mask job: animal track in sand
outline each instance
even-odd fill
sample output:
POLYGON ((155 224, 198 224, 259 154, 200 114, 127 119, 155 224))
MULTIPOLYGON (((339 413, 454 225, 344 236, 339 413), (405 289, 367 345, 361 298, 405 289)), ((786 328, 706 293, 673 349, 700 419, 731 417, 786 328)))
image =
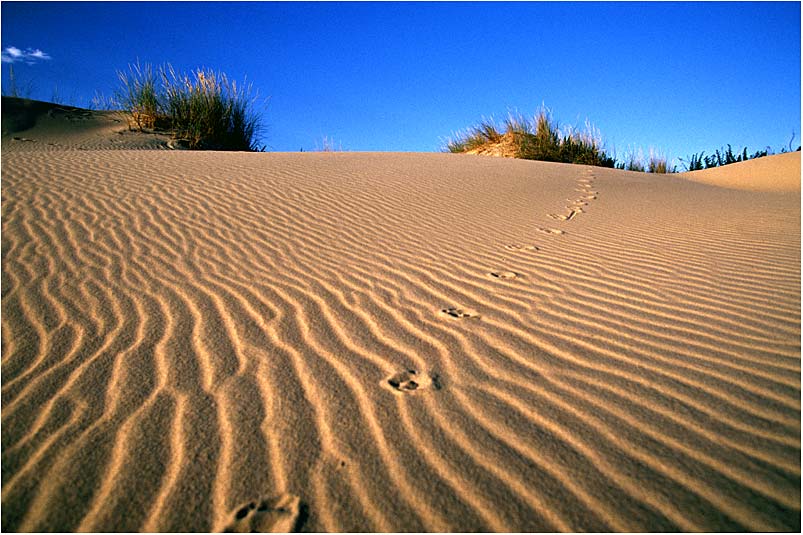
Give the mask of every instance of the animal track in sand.
POLYGON ((510 244, 504 246, 506 249, 514 251, 538 251, 539 247, 532 245, 510 244))
POLYGON ((558 214, 547 214, 553 219, 554 219, 562 221, 568 221, 572 219, 578 212, 580 210, 576 210, 572 209, 569 213, 564 215, 558 214))
POLYGON ((442 313, 455 318, 473 318, 480 317, 478 313, 472 310, 468 309, 464 309, 453 307, 441 309, 441 313, 442 313))
POLYGON ((537 231, 542 233, 556 235, 561 235, 565 234, 565 231, 557 229, 546 228, 542 227, 536 227, 537 231))
MULTIPOLYGON (((586 195, 578 199, 567 199, 568 204, 566 207, 567 213, 562 214, 554 213, 547 214, 550 218, 560 221, 570 221, 578 214, 586 212, 582 207, 588 205, 588 201, 595 198, 596 192, 592 191, 594 176, 592 171, 577 179, 575 191, 586 195)), ((549 229, 539 228, 538 231, 553 234, 564 234, 564 232, 554 229, 549 229)))
POLYGON ((395 374, 383 381, 383 386, 387 385, 396 392, 409 393, 430 387, 439 390, 443 387, 438 373, 419 373, 413 369, 408 369, 395 374))
POLYGON ((252 532, 285 533, 299 530, 305 518, 304 509, 298 496, 291 494, 283 494, 277 496, 261 498, 257 501, 252 501, 236 509, 233 521, 225 528, 223 532, 252 532))
POLYGON ((497 271, 495 272, 490 272, 489 275, 495 278, 504 279, 514 279, 520 276, 520 275, 512 271, 497 271))

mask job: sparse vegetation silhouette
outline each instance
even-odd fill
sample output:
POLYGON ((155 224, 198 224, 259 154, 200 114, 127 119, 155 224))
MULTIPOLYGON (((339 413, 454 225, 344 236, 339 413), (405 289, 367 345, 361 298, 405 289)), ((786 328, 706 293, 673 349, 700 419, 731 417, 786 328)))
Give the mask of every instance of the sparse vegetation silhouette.
POLYGON ((129 66, 127 71, 118 71, 120 86, 115 99, 129 120, 129 128, 169 130, 175 138, 185 140, 190 149, 256 151, 255 138, 261 125, 260 118, 254 108, 257 97, 250 84, 231 81, 224 73, 202 68, 197 69, 189 73, 177 73, 169 63, 155 70, 150 64, 141 65, 137 63, 129 66))
MULTIPOLYGON (((453 153, 483 154, 516 158, 611 167, 624 170, 655 173, 678 173, 678 165, 670 165, 666 156, 651 149, 649 157, 645 158, 642 151, 631 150, 619 161, 605 150, 598 130, 587 122, 583 131, 569 127, 562 127, 552 119, 548 110, 543 105, 532 121, 522 116, 511 114, 500 128, 492 119, 483 119, 476 125, 456 134, 446 141, 444 150, 453 153)), ((749 154, 746 148, 736 154, 729 143, 726 149, 718 150, 708 156, 703 152, 693 154, 686 159, 678 158, 686 172, 720 166, 774 154, 769 147, 749 154)), ((784 148, 780 152, 790 152, 795 135, 793 132, 788 149, 784 148)))
POLYGON ((445 149, 453 153, 471 152, 478 153, 494 153, 515 158, 592 165, 603 167, 614 167, 615 160, 607 154, 602 145, 597 131, 588 122, 584 131, 565 127, 562 132, 557 122, 552 119, 548 110, 542 107, 532 121, 519 114, 510 114, 504 123, 502 132, 492 120, 485 120, 448 140, 445 149))

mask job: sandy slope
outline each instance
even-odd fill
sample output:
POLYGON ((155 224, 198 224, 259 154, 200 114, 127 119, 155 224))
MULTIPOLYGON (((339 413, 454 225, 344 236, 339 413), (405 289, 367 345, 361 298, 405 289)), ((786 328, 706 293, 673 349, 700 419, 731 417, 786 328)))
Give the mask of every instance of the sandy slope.
POLYGON ((2 168, 2 530, 216 530, 232 528, 320 531, 800 530, 800 192, 746 191, 699 183, 682 176, 657 176, 580 166, 447 154, 236 154, 157 151, 33 149, 36 142, 10 142, 3 138, 2 168))
POLYGON ((162 133, 131 131, 128 127, 129 121, 118 113, 109 111, 95 111, 32 100, 3 96, 1 100, 2 114, 2 147, 4 151, 56 151, 60 150, 137 149, 169 149, 169 136, 162 133))
POLYGON ((755 191, 800 192, 801 178, 801 161, 800 152, 792 152, 709 169, 681 174, 686 178, 703 183, 729 188, 755 191))

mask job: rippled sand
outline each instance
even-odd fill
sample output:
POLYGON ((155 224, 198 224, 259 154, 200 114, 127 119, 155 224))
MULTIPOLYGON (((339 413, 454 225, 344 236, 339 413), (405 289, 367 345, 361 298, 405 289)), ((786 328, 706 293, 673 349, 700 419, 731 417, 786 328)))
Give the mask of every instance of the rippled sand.
POLYGON ((464 155, 365 153, 303 154, 198 153, 161 150, 115 150, 109 126, 50 143, 33 130, 2 139, 2 531, 202 531, 232 529, 335 531, 800 531, 800 155, 781 155, 691 175, 651 175, 599 168, 464 155))

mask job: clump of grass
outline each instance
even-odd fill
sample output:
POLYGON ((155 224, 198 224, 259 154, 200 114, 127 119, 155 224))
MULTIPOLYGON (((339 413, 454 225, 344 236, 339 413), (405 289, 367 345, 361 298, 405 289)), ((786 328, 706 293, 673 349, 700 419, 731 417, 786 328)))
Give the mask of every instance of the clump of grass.
MULTIPOLYGON (((493 120, 483 119, 479 124, 454 135, 445 143, 445 150, 455 153, 473 153, 498 155, 524 159, 592 165, 634 171, 664 174, 678 172, 678 165, 670 165, 666 156, 651 149, 647 159, 642 150, 630 151, 621 162, 610 156, 604 148, 599 131, 586 121, 584 130, 571 127, 561 127, 552 118, 548 110, 543 106, 531 121, 520 115, 510 114, 500 128, 493 120)), ((720 166, 762 157, 773 154, 769 147, 749 155, 746 147, 740 152, 734 152, 731 145, 708 156, 703 152, 693 155, 687 160, 679 158, 680 163, 689 171, 720 166)), ((788 144, 788 151, 792 151, 794 132, 788 144)), ((785 147, 781 152, 788 152, 785 147)))
POLYGON ((89 103, 88 109, 93 110, 100 110, 107 111, 118 110, 119 108, 117 99, 113 96, 109 97, 101 92, 96 91, 89 103))
POLYGON ((13 66, 13 63, 9 63, 9 69, 8 84, 3 86, 2 91, 2 95, 18 98, 30 98, 34 88, 34 84, 31 80, 21 81, 15 73, 13 66))
POLYGON ((763 150, 759 150, 749 155, 746 147, 739 153, 734 153, 730 144, 728 144, 726 149, 716 149, 714 153, 705 157, 705 152, 695 153, 690 156, 687 160, 681 159, 687 171, 692 171, 722 166, 767 156, 773 154, 769 147, 763 150))
POLYGON ((657 173, 666 174, 668 171, 668 166, 667 162, 665 158, 657 157, 651 157, 648 164, 648 172, 653 173, 657 173))
POLYGON ((162 118, 162 107, 157 90, 157 78, 150 64, 141 65, 137 59, 137 63, 128 65, 128 72, 122 71, 116 71, 120 84, 119 88, 115 95, 117 102, 127 113, 130 129, 133 122, 140 131, 146 128, 153 129, 156 125, 158 120, 162 118))
POLYGON ((647 171, 651 173, 656 173, 665 174, 674 171, 669 166, 665 155, 654 150, 650 149, 649 159, 647 165, 647 171))
POLYGON ((663 174, 676 172, 676 166, 670 166, 669 160, 662 152, 652 148, 649 149, 649 155, 645 157, 644 151, 641 147, 637 150, 634 148, 628 150, 622 160, 615 164, 615 168, 623 170, 663 174))
POLYGON ((457 134, 455 138, 447 141, 446 147, 449 152, 456 153, 466 152, 477 149, 491 143, 496 143, 501 140, 502 135, 497 129, 492 119, 483 119, 480 123, 466 130, 465 132, 457 134))
POLYGON ((258 126, 258 117, 250 111, 254 100, 251 96, 252 85, 243 86, 229 80, 225 74, 206 69, 198 69, 190 74, 177 75, 169 64, 161 73, 165 93, 166 109, 172 129, 177 137, 188 140, 191 148, 201 148, 221 150, 256 150, 254 139, 258 126))
POLYGON ((255 138, 260 126, 260 119, 254 110, 256 97, 250 84, 240 84, 229 80, 225 74, 207 69, 197 69, 189 74, 179 74, 168 64, 159 68, 158 75, 149 64, 142 66, 138 63, 129 66, 128 72, 117 71, 121 84, 116 100, 130 119, 140 129, 168 129, 175 138, 185 139, 190 149, 235 150, 256 151, 255 138))
POLYGON ((699 155, 695 153, 690 156, 686 164, 681 157, 681 162, 683 162, 686 167, 687 171, 692 171, 699 170, 703 169, 703 162, 702 158, 704 154, 702 151, 699 155))
POLYGON ((533 119, 529 120, 520 115, 510 114, 500 130, 492 120, 484 119, 477 125, 447 141, 446 150, 453 153, 476 152, 491 152, 496 148, 503 147, 498 152, 517 158, 546 161, 613 167, 614 159, 608 156, 603 148, 597 131, 587 122, 585 133, 569 127, 563 134, 558 124, 551 117, 547 109, 543 106, 533 119))
POLYGON ((627 154, 623 160, 615 164, 615 168, 624 170, 640 172, 645 172, 647 168, 644 163, 643 154, 639 153, 638 155, 634 152, 627 154))
POLYGON ((315 150, 314 148, 312 152, 343 152, 344 150, 341 142, 335 142, 334 138, 327 136, 323 136, 320 147, 316 142, 315 150))

